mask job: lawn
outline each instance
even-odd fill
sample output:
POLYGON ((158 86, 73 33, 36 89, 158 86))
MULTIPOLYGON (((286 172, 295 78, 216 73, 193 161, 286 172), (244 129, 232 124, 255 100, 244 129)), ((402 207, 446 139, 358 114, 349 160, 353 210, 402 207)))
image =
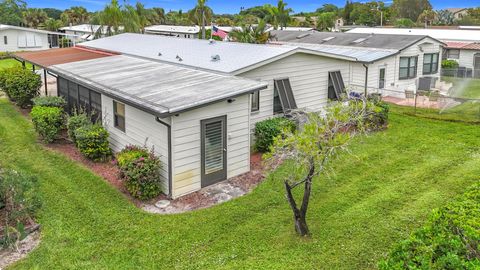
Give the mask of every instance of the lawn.
MULTIPOLYGON (((0 59, 0 71, 4 69, 5 69, 17 66, 21 66, 21 64, 19 61, 9 58, 11 59, 0 59)), ((32 68, 32 65, 30 63, 26 63, 26 67, 30 69, 32 68)))
POLYGON ((275 269, 372 269, 396 241, 404 238, 423 223, 430 212, 464 191, 466 187, 479 180, 480 170, 480 142, 476 125, 428 120, 392 113, 390 127, 387 131, 363 138, 357 138, 352 147, 352 153, 343 155, 335 163, 336 172, 315 180, 308 218, 312 237, 301 239, 294 234, 290 210, 284 198, 281 179, 282 173, 289 169, 287 165, 270 177, 249 195, 211 208, 184 214, 164 216, 145 213, 133 206, 122 194, 84 167, 44 148, 37 143, 31 124, 4 99, 0 100, 0 164, 33 173, 40 178, 40 191, 44 203, 38 219, 42 226, 42 240, 40 246, 25 259, 14 265, 12 269, 275 269))

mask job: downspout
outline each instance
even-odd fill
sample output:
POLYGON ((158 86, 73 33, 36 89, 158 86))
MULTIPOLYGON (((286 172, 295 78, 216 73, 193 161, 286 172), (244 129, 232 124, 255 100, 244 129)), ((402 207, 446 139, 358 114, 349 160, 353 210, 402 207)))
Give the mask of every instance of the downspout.
POLYGON ((169 189, 168 196, 170 199, 172 196, 172 146, 171 148, 172 142, 171 129, 171 125, 162 121, 161 121, 159 117, 155 117, 155 120, 159 123, 163 125, 167 128, 168 146, 168 185, 169 189))
POLYGON ((366 98, 368 94, 368 69, 369 71, 368 65, 364 64, 363 63, 363 67, 365 68, 365 89, 364 92, 365 90, 364 94, 366 98))

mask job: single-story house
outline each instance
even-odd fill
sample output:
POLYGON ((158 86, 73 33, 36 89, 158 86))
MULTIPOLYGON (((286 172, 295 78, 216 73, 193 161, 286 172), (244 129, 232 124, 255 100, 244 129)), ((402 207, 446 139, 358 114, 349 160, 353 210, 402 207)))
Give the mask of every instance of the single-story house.
MULTIPOLYGON (((94 39, 99 38, 105 37, 108 31, 108 27, 99 25, 89 24, 80 24, 78 25, 72 25, 60 28, 60 31, 71 36, 71 41, 75 43, 89 41, 94 39)), ((119 30, 124 29, 121 25, 119 30)))
MULTIPOLYGON (((349 31, 348 33, 378 34, 401 35, 427 35, 443 42, 446 44, 442 59, 452 59, 456 60, 461 68, 468 69, 473 69, 480 70, 480 64, 479 60, 480 54, 479 43, 480 45, 480 29, 467 28, 471 30, 459 29, 424 29, 414 28, 410 29, 406 28, 356 28, 349 31)), ((478 74, 479 71, 472 71, 471 74, 478 74)))
POLYGON ((454 17, 455 20, 460 20, 464 18, 464 17, 468 15, 468 8, 447 8, 444 10, 451 12, 454 17))
MULTIPOLYGON (((311 48, 287 45, 260 45, 167 37, 155 35, 122 34, 83 43, 73 49, 88 51, 90 60, 65 62, 65 56, 57 64, 51 61, 43 66, 58 77, 58 94, 66 98, 70 107, 81 105, 87 109, 101 115, 102 122, 109 132, 111 146, 116 152, 129 144, 138 144, 153 147, 164 163, 162 178, 165 193, 174 198, 184 195, 216 182, 248 172, 250 168, 250 150, 252 146, 252 130, 256 122, 282 114, 286 111, 298 108, 314 111, 321 110, 328 100, 337 98, 355 79, 351 74, 358 63, 368 63, 386 57, 395 51, 366 48, 345 48, 319 45, 311 48), (104 54, 101 58, 89 54, 104 54)), ((36 56, 18 56, 21 60, 34 61, 36 56)), ((426 52, 431 45, 421 43, 426 52)), ((424 43, 435 42, 427 39, 424 43)))
POLYGON ((272 31, 273 38, 271 42, 277 44, 288 44, 310 49, 323 48, 331 48, 332 53, 357 49, 369 49, 367 54, 362 53, 357 56, 360 61, 353 62, 350 66, 349 79, 351 88, 358 90, 367 88, 369 92, 382 91, 386 94, 397 95, 393 93, 403 94, 405 90, 416 90, 419 85, 419 78, 426 77, 433 77, 437 81, 440 77, 440 59, 442 59, 442 48, 445 44, 433 38, 423 35, 386 35, 327 32, 310 32, 306 33, 294 31, 272 31))
POLYGON ((66 34, 55 32, 29 28, 15 26, 0 24, 0 34, 1 38, 0 43, 0 51, 3 52, 28 51, 37 50, 43 50, 51 48, 55 48, 59 46, 59 39, 66 34))
POLYGON ((145 28, 145 34, 168 36, 186 38, 198 38, 201 29, 200 27, 195 25, 193 26, 186 26, 166 25, 154 25, 146 27, 145 28))

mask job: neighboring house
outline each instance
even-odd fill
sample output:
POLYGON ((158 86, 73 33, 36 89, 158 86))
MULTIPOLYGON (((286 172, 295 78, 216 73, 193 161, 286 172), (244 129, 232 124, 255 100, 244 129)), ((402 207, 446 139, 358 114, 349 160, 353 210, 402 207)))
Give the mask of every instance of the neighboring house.
MULTIPOLYGON (((108 27, 99 25, 87 24, 82 24, 78 25, 72 25, 60 28, 59 30, 67 34, 76 37, 70 39, 75 43, 89 41, 98 38, 105 37, 108 31, 108 27)), ((122 25, 119 30, 123 29, 122 25)))
POLYGON ((43 50, 51 48, 55 48, 59 46, 59 39, 66 34, 61 33, 41 30, 22 27, 7 25, 0 24, 0 51, 3 52, 28 51, 35 50, 43 50))
POLYGON ((145 34, 149 34, 167 36, 186 38, 198 38, 199 35, 202 29, 198 26, 187 26, 165 25, 153 25, 151 26, 145 27, 145 34))
MULTIPOLYGON (((252 146, 252 130, 256 122, 299 108, 314 111, 321 110, 330 99, 337 99, 342 92, 352 84, 362 83, 365 71, 362 65, 378 63, 375 68, 381 68, 381 59, 400 54, 396 50, 317 45, 306 47, 283 45, 260 45, 133 34, 122 34, 79 44, 77 48, 92 53, 103 53, 120 54, 91 60, 58 64, 50 62, 45 68, 58 76, 59 95, 66 97, 70 108, 79 103, 88 109, 100 112, 104 125, 110 133, 110 143, 115 152, 130 144, 153 146, 162 161, 162 181, 165 192, 174 198, 196 191, 203 187, 250 171, 250 150, 252 146)), ((432 49, 439 44, 434 40, 426 37, 415 44, 417 50, 409 52, 408 57, 423 60, 423 53, 418 52, 420 47, 426 52, 439 52, 432 49)), ((398 64, 387 62, 386 79, 398 72, 398 64)))
POLYGON ((275 36, 273 43, 288 44, 312 49, 320 47, 331 47, 332 53, 362 48, 370 50, 359 54, 351 54, 360 60, 351 64, 349 73, 349 86, 358 91, 367 88, 370 93, 382 90, 391 95, 395 93, 403 94, 405 90, 417 90, 419 83, 419 78, 428 77, 440 78, 440 59, 442 59, 442 42, 427 36, 401 35, 380 35, 345 33, 315 32, 303 33, 304 32, 275 31, 271 33, 275 36))
POLYGON ((459 20, 463 19, 464 16, 468 15, 468 9, 466 8, 446 8, 446 10, 452 13, 455 19, 455 20, 459 20))
POLYGON ((468 74, 479 74, 480 70, 480 55, 479 57, 480 30, 463 30, 441 29, 420 29, 412 28, 414 29, 391 28, 357 28, 349 31, 348 33, 362 33, 366 34, 370 33, 379 34, 412 35, 427 35, 443 42, 446 44, 443 59, 453 59, 457 60, 461 68, 470 69, 475 69, 478 71, 473 71, 468 74))

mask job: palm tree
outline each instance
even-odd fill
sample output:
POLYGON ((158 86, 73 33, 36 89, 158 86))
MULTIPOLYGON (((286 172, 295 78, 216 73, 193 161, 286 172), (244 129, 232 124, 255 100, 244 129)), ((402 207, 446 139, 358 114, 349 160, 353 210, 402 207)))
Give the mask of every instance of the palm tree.
POLYGON ((28 9, 22 13, 23 17, 23 23, 28 27, 33 28, 37 28, 41 25, 43 25, 48 18, 46 12, 41 9, 35 8, 30 8, 28 9))
POLYGON ((98 29, 103 32, 103 26, 106 26, 106 30, 104 34, 108 36, 111 36, 115 34, 119 33, 120 27, 123 22, 123 16, 122 11, 119 4, 118 5, 118 0, 112 0, 111 3, 106 6, 99 16, 99 21, 102 26, 98 29))
POLYGON ((229 35, 234 41, 244 43, 265 44, 270 38, 270 32, 267 31, 267 25, 265 20, 259 19, 257 25, 255 26, 243 24, 240 29, 234 29, 229 35))
POLYGON ((133 6, 126 4, 122 10, 122 23, 124 28, 123 31, 126 32, 135 33, 139 33, 143 32, 144 27, 142 27, 142 23, 139 15, 136 10, 133 6))
POLYGON ((206 34, 205 29, 206 21, 211 21, 211 20, 213 16, 213 12, 211 8, 205 5, 207 0, 197 0, 197 4, 193 9, 189 11, 189 19, 194 23, 201 26, 202 32, 202 39, 206 39, 206 34))
POLYGON ((149 22, 152 24, 163 24, 167 21, 166 20, 165 10, 162 8, 154 7, 156 8, 152 8, 150 13, 149 16, 149 22))
POLYGON ((56 31, 63 26, 63 24, 61 20, 56 20, 52 18, 48 18, 41 26, 41 28, 42 28, 49 31, 56 31))
POLYGON ((149 10, 145 9, 144 5, 142 3, 138 2, 137 1, 135 8, 136 13, 138 17, 138 23, 140 28, 140 32, 143 33, 145 32, 145 27, 149 25, 150 23, 148 17, 149 19, 149 10))
POLYGON ((78 6, 74 6, 69 9, 65 10, 61 15, 61 19, 64 23, 68 25, 69 24, 76 25, 89 22, 89 16, 90 18, 88 11, 83 7, 78 6))
POLYGON ((290 15, 290 14, 293 10, 290 8, 286 8, 287 4, 283 0, 279 0, 276 7, 269 4, 265 5, 264 4, 264 9, 267 11, 266 20, 269 23, 276 29, 280 26, 281 29, 285 28, 290 21, 291 20, 290 15))

